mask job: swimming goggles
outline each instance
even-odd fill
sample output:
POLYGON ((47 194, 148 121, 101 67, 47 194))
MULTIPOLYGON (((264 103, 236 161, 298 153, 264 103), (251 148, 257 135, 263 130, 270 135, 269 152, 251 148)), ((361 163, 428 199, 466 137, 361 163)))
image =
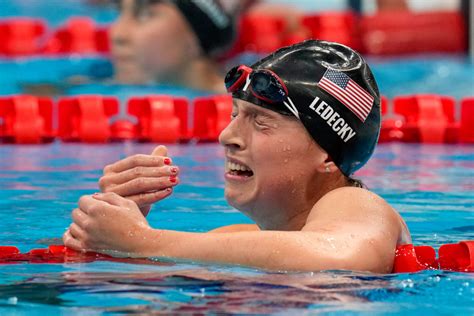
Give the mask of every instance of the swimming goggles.
POLYGON ((288 99, 288 91, 282 80, 275 73, 270 70, 264 69, 254 70, 251 68, 244 65, 240 65, 233 68, 228 72, 225 78, 225 83, 227 91, 231 93, 236 91, 241 88, 243 84, 249 84, 250 92, 259 99, 271 103, 279 103, 288 99))
POLYGON ((258 99, 263 101, 271 105, 283 104, 285 107, 281 108, 278 112, 285 115, 293 115, 299 118, 299 112, 288 95, 288 90, 282 79, 272 71, 267 69, 259 69, 255 70, 245 65, 241 65, 233 68, 228 72, 225 78, 225 85, 228 92, 231 93, 235 92, 243 86, 243 90, 249 89, 252 94, 258 99))

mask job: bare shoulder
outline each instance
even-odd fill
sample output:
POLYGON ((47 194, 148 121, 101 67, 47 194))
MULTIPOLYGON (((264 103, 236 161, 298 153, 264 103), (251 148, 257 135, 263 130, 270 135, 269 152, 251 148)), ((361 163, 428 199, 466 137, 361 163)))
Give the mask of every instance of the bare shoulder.
POLYGON ((307 219, 305 229, 319 229, 322 227, 329 229, 334 226, 347 229, 357 226, 365 230, 383 230, 387 233, 398 236, 398 243, 404 243, 411 242, 408 230, 404 222, 396 210, 392 207, 380 196, 366 189, 353 187, 343 187, 331 191, 321 198, 313 207, 307 219))
POLYGON ((333 246, 339 249, 339 253, 345 257, 337 262, 350 263, 350 269, 385 272, 391 272, 397 244, 407 243, 409 239, 409 232, 398 213, 381 197, 376 194, 365 189, 350 187, 345 187, 331 191, 321 198, 313 207, 302 230, 319 236, 326 240, 330 241, 333 246))
POLYGON ((340 213, 350 213, 355 214, 376 212, 380 215, 391 215, 396 216, 397 214, 395 210, 380 196, 366 189, 353 187, 343 187, 330 191, 319 200, 314 206, 309 217, 322 215, 328 211, 336 216, 340 213))

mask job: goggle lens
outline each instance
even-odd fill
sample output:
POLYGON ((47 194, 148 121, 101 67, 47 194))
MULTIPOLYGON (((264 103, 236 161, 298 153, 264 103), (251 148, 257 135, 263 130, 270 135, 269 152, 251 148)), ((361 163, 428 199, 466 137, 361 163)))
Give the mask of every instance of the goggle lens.
POLYGON ((279 78, 272 72, 268 70, 258 70, 251 73, 251 88, 255 96, 265 101, 273 103, 277 103, 285 101, 288 95, 286 88, 279 78))

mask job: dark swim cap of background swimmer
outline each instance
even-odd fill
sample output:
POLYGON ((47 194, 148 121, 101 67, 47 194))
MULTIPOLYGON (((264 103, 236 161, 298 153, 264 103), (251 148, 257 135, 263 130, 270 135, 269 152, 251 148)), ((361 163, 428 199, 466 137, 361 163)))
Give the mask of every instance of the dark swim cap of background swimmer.
POLYGON ((223 52, 231 46, 235 37, 235 22, 231 15, 225 11, 219 1, 215 0, 171 0, 181 12, 197 36, 203 50, 207 54, 212 56, 223 52))
POLYGON ((366 62, 357 52, 346 46, 337 43, 313 40, 309 40, 298 44, 280 49, 251 66, 252 70, 265 69, 273 71, 283 82, 288 90, 288 99, 280 104, 271 104, 258 98, 245 87, 251 86, 250 82, 233 93, 233 97, 241 99, 294 117, 295 107, 300 120, 314 140, 328 153, 334 162, 345 175, 349 176, 364 165, 373 153, 379 136, 381 121, 380 96, 378 88, 373 75, 366 62))

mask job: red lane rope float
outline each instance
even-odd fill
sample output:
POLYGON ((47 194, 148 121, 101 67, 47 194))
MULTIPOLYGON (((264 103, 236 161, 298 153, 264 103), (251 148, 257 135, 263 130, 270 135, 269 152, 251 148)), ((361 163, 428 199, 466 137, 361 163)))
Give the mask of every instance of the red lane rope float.
POLYGON ((439 250, 439 257, 438 261, 441 269, 452 270, 464 272, 474 272, 474 241, 463 241, 456 244, 446 244, 441 246, 439 250))
POLYGON ((55 31, 48 39, 47 43, 43 49, 43 53, 48 54, 81 54, 108 53, 110 50, 110 42, 108 34, 108 26, 98 26, 92 18, 84 16, 75 16, 77 17, 72 17, 63 25, 57 29, 55 31))
POLYGON ((21 253, 17 247, 11 246, 0 246, 0 264, 36 263, 39 264, 43 263, 47 264, 58 263, 87 263, 97 261, 108 261, 143 264, 163 264, 148 259, 138 258, 119 258, 93 252, 79 252, 61 245, 51 245, 47 248, 33 249, 26 253, 21 253))
POLYGON ((3 55, 7 57, 15 57, 26 56, 38 53, 41 49, 41 40, 47 31, 47 26, 45 20, 26 17, 18 17, 0 20, 0 55, 3 55))
POLYGON ((188 121, 188 104, 189 102, 187 98, 179 98, 163 95, 132 98, 128 101, 128 113, 138 118, 138 122, 136 129, 136 136, 139 141, 145 141, 169 143, 176 143, 180 141, 185 141, 189 140, 188 121))
POLYGON ((52 123, 53 103, 51 99, 38 97, 27 95, 18 95, 13 97, 0 98, 0 117, 4 122, 0 127, 0 140, 9 143, 26 144, 33 143, 35 144, 49 142, 53 141, 55 135, 53 130, 52 123))
POLYGON ((194 99, 193 138, 194 138, 201 142, 208 142, 217 141, 220 133, 230 122, 232 110, 232 97, 229 95, 218 95, 211 97, 203 97, 194 99))
POLYGON ((77 141, 91 143, 103 143, 108 141, 112 138, 109 118, 119 113, 119 104, 117 99, 112 97, 106 97, 95 95, 82 95, 84 96, 66 97, 59 99, 58 104, 58 136, 62 141, 69 142, 77 141))
MULTIPOLYGON (((415 246, 411 244, 398 246, 395 253, 395 257, 393 273, 399 273, 416 272, 429 269, 435 270, 437 269, 464 272, 474 272, 474 241, 463 241, 456 244, 450 244, 442 245, 439 250, 439 257, 437 260, 435 250, 429 246, 415 246)), ((9 246, 0 246, 0 264, 31 263, 86 263, 96 261, 110 261, 128 263, 153 264, 163 264, 147 259, 125 258, 118 258, 103 254, 88 252, 84 253, 73 250, 62 245, 51 245, 47 248, 39 249, 33 249, 26 253, 21 253, 17 247, 9 246)))

